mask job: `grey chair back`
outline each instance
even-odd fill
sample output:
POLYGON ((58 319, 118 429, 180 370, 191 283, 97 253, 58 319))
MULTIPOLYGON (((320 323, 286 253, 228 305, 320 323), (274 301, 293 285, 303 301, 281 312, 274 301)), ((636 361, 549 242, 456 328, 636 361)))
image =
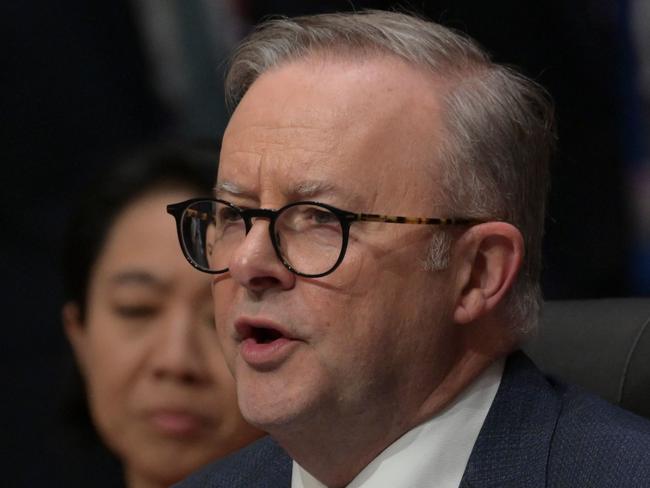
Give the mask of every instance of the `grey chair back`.
POLYGON ((606 399, 640 415, 650 418, 650 298, 625 298, 546 302, 542 316, 542 323, 536 336, 526 342, 524 349, 545 373, 556 376, 566 382, 577 384, 606 399))

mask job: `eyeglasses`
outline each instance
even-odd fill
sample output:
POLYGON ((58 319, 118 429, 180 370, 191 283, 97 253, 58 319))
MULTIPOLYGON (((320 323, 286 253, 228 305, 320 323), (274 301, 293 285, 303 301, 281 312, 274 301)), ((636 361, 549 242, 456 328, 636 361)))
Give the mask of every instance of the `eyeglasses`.
POLYGON ((233 255, 245 239, 253 224, 254 219, 268 219, 270 238, 276 255, 287 269, 300 276, 315 278, 324 276, 332 272, 341 264, 346 252, 351 224, 359 221, 404 224, 416 224, 448 226, 478 224, 479 220, 463 218, 428 218, 393 216, 350 212, 319 202, 301 201, 288 204, 277 210, 257 208, 242 208, 224 200, 196 198, 167 206, 167 212, 175 217, 179 241, 184 254, 191 265, 203 272, 217 274, 226 272, 233 255))

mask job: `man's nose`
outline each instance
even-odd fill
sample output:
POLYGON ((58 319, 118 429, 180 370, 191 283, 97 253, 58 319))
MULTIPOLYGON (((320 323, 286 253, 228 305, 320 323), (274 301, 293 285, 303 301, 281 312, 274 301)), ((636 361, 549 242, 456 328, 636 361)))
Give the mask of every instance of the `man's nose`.
POLYGON ((229 265, 230 273, 233 278, 243 286, 257 294, 273 288, 288 289, 294 287, 296 276, 284 266, 277 254, 271 241, 269 228, 270 222, 265 219, 254 219, 250 230, 242 243, 236 250, 229 265))
POLYGON ((189 309, 172 313, 163 323, 159 324, 158 336, 155 342, 152 355, 151 366, 154 375, 157 379, 176 381, 191 384, 209 381, 208 364, 204 356, 198 335, 200 327, 204 327, 189 309))

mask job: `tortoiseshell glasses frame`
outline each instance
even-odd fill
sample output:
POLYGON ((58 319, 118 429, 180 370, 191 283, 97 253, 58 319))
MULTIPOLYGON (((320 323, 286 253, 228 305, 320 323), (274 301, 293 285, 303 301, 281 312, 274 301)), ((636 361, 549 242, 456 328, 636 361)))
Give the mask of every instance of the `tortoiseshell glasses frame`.
POLYGON ((396 224, 434 225, 441 226, 474 225, 484 221, 468 218, 412 217, 353 212, 341 209, 328 204, 312 201, 296 201, 278 209, 250 208, 240 207, 224 200, 211 198, 195 198, 185 201, 168 205, 166 211, 175 218, 178 237, 181 248, 185 257, 192 266, 205 273, 218 274, 228 271, 227 262, 236 248, 241 244, 252 227, 254 219, 269 219, 269 234, 272 245, 278 258, 287 269, 299 276, 314 278, 325 276, 333 272, 342 262, 347 249, 350 226, 355 222, 376 222, 396 224), (212 267, 211 263, 217 260, 212 255, 216 239, 210 244, 206 238, 209 226, 216 228, 217 219, 222 227, 243 221, 243 233, 236 234, 237 238, 224 253, 222 265, 212 267), (334 245, 328 243, 326 252, 314 252, 314 256, 299 256, 296 260, 289 257, 290 252, 286 249, 286 240, 302 239, 300 244, 292 243, 297 249, 315 248, 313 236, 308 234, 316 228, 321 232, 326 228, 336 231, 325 235, 333 235, 338 232, 334 245), (323 267, 319 269, 316 261, 325 260, 323 267), (317 266, 308 272, 304 267, 317 266), (295 266, 298 260, 303 260, 302 265, 295 266), (296 234, 305 237, 295 238, 296 234), (281 221, 280 230, 277 223, 281 221))

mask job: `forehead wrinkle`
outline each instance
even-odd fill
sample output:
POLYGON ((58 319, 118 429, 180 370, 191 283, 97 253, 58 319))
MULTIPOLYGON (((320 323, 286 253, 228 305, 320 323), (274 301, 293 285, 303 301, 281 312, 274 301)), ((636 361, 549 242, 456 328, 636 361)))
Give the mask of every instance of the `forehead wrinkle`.
MULTIPOLYGON (((321 196, 299 179, 303 176, 339 182, 346 188, 359 190, 361 207, 346 209, 378 213, 385 213, 422 207, 421 202, 414 201, 413 195, 423 193, 421 200, 428 199, 430 191, 425 188, 421 170, 407 163, 429 159, 425 153, 433 143, 430 131, 435 128, 438 90, 429 77, 410 69, 405 77, 392 75, 399 63, 380 60, 361 69, 330 72, 314 73, 313 67, 298 63, 264 74, 253 84, 237 109, 232 121, 231 150, 240 147, 247 150, 259 145, 264 149, 259 163, 266 168, 261 173, 275 176, 271 180, 257 180, 262 201, 275 204, 289 198, 292 184, 301 198, 310 193, 321 196), (372 93, 368 93, 365 81, 383 80, 372 93), (422 140, 430 141, 424 147, 419 147, 422 140), (403 90, 405 80, 409 89, 403 90), (377 104, 380 95, 383 103, 377 104)), ((338 202, 350 201, 345 193, 340 200, 329 193, 332 205, 345 207, 338 202)), ((249 166, 247 177, 259 176, 259 168, 249 166)), ((329 62, 321 68, 333 66, 329 62)))
POLYGON ((254 125, 242 128, 231 134, 225 139, 227 148, 224 152, 224 156, 233 153, 251 153, 257 155, 268 150, 272 151, 301 149, 316 153, 329 153, 333 145, 331 140, 332 136, 330 128, 305 125, 287 125, 278 127, 254 125), (306 140, 310 142, 306 148, 306 140))
MULTIPOLYGON (((277 151, 267 148, 256 154, 255 160, 231 158, 228 160, 229 170, 221 172, 221 179, 215 186, 214 190, 217 197, 225 193, 233 196, 257 200, 270 200, 279 205, 282 201, 276 198, 281 195, 286 201, 306 200, 316 196, 336 194, 345 195, 344 191, 328 181, 327 160, 337 156, 328 151, 317 152, 306 148, 287 149, 283 146, 277 151), (305 178, 304 174, 310 174, 309 180, 305 178)), ((222 170, 226 167, 222 160, 222 170)))
MULTIPOLYGON (((294 167, 299 175, 311 168, 322 166, 327 160, 335 156, 336 145, 334 144, 332 130, 307 126, 276 127, 255 125, 245 127, 231 132, 224 142, 220 166, 220 175, 236 179, 227 182, 223 181, 215 186, 215 194, 226 192, 239 196, 255 196, 270 184, 268 178, 275 179, 270 175, 282 173, 285 166, 294 167)), ((293 176, 291 171, 287 171, 287 176, 293 176)))

